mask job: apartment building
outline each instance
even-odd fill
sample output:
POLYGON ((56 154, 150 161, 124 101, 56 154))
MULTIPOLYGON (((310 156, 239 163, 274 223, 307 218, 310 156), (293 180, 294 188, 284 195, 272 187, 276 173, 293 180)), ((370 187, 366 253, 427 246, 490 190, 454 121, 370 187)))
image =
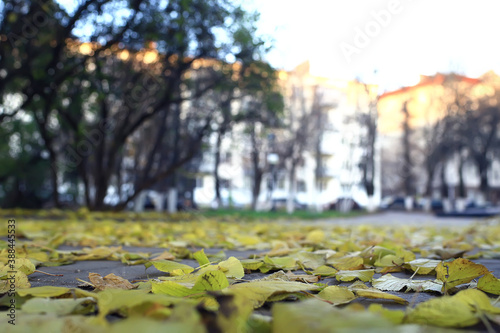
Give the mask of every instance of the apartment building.
MULTIPOLYGON (((375 142, 374 160, 375 164, 374 184, 375 190, 373 196, 368 196, 363 183, 363 175, 360 165, 366 154, 366 129, 361 124, 359 120, 361 114, 366 114, 377 97, 377 86, 364 84, 354 80, 341 80, 311 75, 309 63, 305 62, 291 71, 280 71, 279 80, 285 102, 284 122, 288 132, 278 129, 269 134, 262 153, 262 162, 270 164, 262 182, 257 209, 270 209, 273 202, 282 202, 292 197, 297 205, 319 210, 328 208, 340 198, 351 198, 361 205, 377 206, 380 201, 380 164, 379 143, 375 142), (279 149, 274 146, 294 137, 297 145, 303 145, 295 169, 294 177, 290 177, 291 167, 289 159, 279 153, 279 149), (308 132, 298 136, 293 136, 306 128, 308 132), (299 143, 297 138, 302 138, 305 142, 299 143)), ((223 204, 241 207, 250 205, 252 198, 251 183, 252 171, 250 167, 250 142, 243 125, 238 125, 223 139, 219 175, 221 179, 221 195, 223 204)), ((214 154, 215 136, 210 141, 210 146, 204 154, 204 161, 197 175, 196 187, 194 191, 194 201, 201 206, 214 206, 215 192, 214 165, 214 154)))
MULTIPOLYGON (((408 113, 408 124, 410 131, 412 168, 411 173, 414 177, 414 191, 411 195, 439 198, 445 196, 453 198, 461 196, 458 190, 461 177, 465 185, 467 200, 482 200, 479 189, 480 179, 477 168, 467 152, 454 154, 438 164, 430 181, 432 189, 430 195, 427 187, 430 176, 425 164, 427 155, 432 147, 437 123, 450 113, 456 112, 458 108, 473 110, 479 100, 490 99, 490 105, 498 105, 497 96, 500 86, 500 78, 493 72, 489 72, 477 78, 472 78, 456 74, 446 74, 438 73, 432 76, 421 76, 420 82, 415 85, 384 93, 378 99, 379 123, 379 135, 381 148, 382 168, 382 191, 384 195, 407 195, 401 185, 404 177, 401 171, 403 167, 403 142, 405 115, 404 108, 408 113)), ((500 188, 500 160, 497 158, 492 161, 488 171, 489 184, 493 191, 497 193, 500 188)), ((440 135, 446 136, 447 132, 440 135)))

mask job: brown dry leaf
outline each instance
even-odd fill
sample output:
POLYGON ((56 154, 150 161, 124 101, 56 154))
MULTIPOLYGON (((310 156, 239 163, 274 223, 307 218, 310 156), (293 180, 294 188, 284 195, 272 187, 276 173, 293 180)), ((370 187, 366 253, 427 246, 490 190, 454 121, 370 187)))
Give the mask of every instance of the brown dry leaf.
POLYGON ((174 260, 176 259, 174 255, 167 251, 164 251, 164 252, 156 256, 149 261, 162 260, 174 260))
POLYGON ((126 290, 135 288, 129 281, 112 273, 109 274, 104 277, 97 273, 89 273, 89 278, 90 282, 94 285, 95 289, 99 291, 107 289, 124 289, 126 290))

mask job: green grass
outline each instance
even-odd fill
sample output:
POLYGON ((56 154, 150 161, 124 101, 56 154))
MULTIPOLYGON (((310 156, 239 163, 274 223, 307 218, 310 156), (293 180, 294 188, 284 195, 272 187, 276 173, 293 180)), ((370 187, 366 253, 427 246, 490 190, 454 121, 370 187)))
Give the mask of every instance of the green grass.
POLYGON ((200 210, 198 213, 206 217, 223 218, 233 218, 245 220, 263 220, 286 219, 295 219, 308 220, 332 218, 351 217, 367 214, 362 211, 356 211, 348 213, 343 213, 336 211, 325 211, 320 213, 304 210, 296 211, 292 214, 288 214, 287 212, 282 210, 274 211, 254 211, 246 209, 236 209, 225 208, 221 209, 200 210))

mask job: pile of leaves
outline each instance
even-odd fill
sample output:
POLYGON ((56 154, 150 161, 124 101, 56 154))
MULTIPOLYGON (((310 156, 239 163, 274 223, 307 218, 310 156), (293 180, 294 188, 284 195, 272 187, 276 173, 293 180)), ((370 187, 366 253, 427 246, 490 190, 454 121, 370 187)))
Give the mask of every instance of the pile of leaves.
MULTIPOLYGON (((16 330, 99 332, 173 331, 178 332, 282 332, 379 330, 386 332, 403 332, 411 330, 435 332, 437 328, 481 327, 485 331, 495 332, 500 326, 500 280, 485 265, 475 262, 487 259, 500 259, 500 225, 498 220, 462 228, 451 227, 413 226, 383 227, 338 225, 334 223, 270 221, 254 222, 224 221, 178 216, 171 222, 163 215, 109 214, 101 213, 45 211, 33 216, 25 212, 17 212, 16 239, 16 294, 9 296, 7 227, 3 229, 0 252, 0 307, 7 311, 13 296, 17 310, 16 330), (146 272, 159 271, 156 277, 140 281, 130 281, 114 274, 103 276, 93 272, 75 288, 56 286, 31 287, 30 275, 44 267, 70 264, 82 260, 117 260, 126 265, 144 265, 146 272), (126 251, 123 246, 146 246, 164 249, 157 253, 126 251), (225 253, 246 255, 236 257, 225 253)), ((12 329, 5 318, 0 324, 2 331, 12 329)))

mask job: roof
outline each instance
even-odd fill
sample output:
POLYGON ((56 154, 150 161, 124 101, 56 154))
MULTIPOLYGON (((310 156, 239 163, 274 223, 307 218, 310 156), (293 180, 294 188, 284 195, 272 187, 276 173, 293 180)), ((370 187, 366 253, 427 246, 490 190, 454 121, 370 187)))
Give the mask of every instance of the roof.
POLYGON ((452 73, 448 74, 438 73, 436 75, 430 76, 421 75, 419 83, 415 85, 401 88, 393 91, 387 92, 381 95, 379 99, 382 99, 389 96, 400 94, 416 89, 426 86, 437 85, 442 85, 448 80, 453 80, 468 83, 473 85, 481 82, 481 80, 476 78, 470 78, 465 76, 452 73))

